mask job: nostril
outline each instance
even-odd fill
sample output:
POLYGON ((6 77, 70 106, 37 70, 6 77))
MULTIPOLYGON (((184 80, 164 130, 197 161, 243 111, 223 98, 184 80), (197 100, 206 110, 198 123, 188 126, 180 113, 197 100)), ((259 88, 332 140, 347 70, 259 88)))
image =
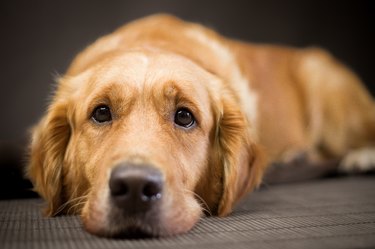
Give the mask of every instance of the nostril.
POLYGON ((150 201, 156 200, 161 198, 161 188, 160 184, 157 183, 159 182, 153 182, 149 181, 151 182, 146 183, 142 190, 142 200, 145 201, 150 201))
POLYGON ((110 190, 112 195, 115 196, 126 196, 129 192, 129 187, 127 183, 121 179, 113 179, 115 180, 111 180, 109 186, 110 184, 110 190))

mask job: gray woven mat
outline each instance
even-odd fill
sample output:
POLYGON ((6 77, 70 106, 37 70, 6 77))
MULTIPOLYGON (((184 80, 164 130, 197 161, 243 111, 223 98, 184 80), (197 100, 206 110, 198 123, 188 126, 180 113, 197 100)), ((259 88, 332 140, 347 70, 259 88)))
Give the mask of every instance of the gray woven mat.
POLYGON ((79 218, 74 216, 68 216, 53 218, 42 218, 40 211, 42 201, 38 199, 0 200, 0 248, 34 248, 38 249, 49 248, 57 249, 62 248, 78 248, 82 249, 111 248, 213 248, 289 248, 375 248, 375 176, 369 176, 357 177, 328 179, 303 183, 266 187, 254 193, 241 203, 233 214, 226 218, 203 218, 197 226, 190 232, 184 235, 169 238, 157 239, 133 240, 105 239, 93 236, 85 232, 82 228, 79 218))

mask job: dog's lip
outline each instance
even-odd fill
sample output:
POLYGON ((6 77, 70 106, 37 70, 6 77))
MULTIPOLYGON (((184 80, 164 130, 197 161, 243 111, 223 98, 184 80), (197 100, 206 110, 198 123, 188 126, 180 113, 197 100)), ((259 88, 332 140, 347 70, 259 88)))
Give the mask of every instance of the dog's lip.
POLYGON ((110 235, 109 233, 109 237, 117 238, 138 239, 143 239, 159 237, 160 232, 160 225, 159 227, 160 222, 157 217, 160 217, 154 212, 141 213, 135 214, 137 213, 131 214, 127 213, 118 214, 122 212, 120 211, 117 215, 112 217, 113 223, 111 224, 117 228, 114 230, 109 229, 110 235))
POLYGON ((159 236, 155 234, 154 234, 146 229, 143 228, 139 226, 131 226, 120 231, 111 237, 121 239, 151 239, 159 236))
POLYGON ((113 223, 111 227, 98 227, 92 226, 94 227, 87 226, 84 222, 84 225, 87 231, 92 234, 101 237, 111 238, 118 239, 147 239, 156 238, 161 236, 159 229, 156 227, 139 222, 138 224, 119 225, 115 226, 113 223))

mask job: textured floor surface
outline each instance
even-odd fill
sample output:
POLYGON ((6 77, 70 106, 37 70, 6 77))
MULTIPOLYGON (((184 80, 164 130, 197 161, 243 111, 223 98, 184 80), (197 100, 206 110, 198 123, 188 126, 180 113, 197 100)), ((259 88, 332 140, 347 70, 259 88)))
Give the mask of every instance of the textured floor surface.
POLYGON ((0 248, 4 249, 13 248, 34 248, 38 249, 49 248, 55 249, 64 248, 94 249, 99 248, 190 248, 208 248, 212 249, 223 248, 289 248, 375 248, 375 176, 363 176, 361 177, 346 177, 320 180, 302 183, 265 187, 251 195, 240 204, 232 215, 226 218, 203 218, 191 232, 184 235, 169 238, 159 239, 130 240, 108 239, 98 238, 87 233, 82 229, 79 217, 69 216, 53 218, 42 218, 40 211, 43 202, 38 199, 0 200, 0 248))

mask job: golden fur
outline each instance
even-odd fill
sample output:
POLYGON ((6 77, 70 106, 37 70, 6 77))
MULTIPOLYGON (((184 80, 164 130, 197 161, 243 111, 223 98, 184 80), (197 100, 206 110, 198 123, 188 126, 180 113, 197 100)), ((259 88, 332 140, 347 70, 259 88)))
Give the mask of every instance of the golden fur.
MULTIPOLYGON (((80 214, 87 230, 97 235, 114 236, 127 229, 129 221, 118 224, 119 217, 113 218, 117 213, 108 201, 108 176, 113 166, 120 162, 147 163, 160 170, 165 178, 165 190, 157 224, 147 224, 147 219, 131 223, 148 233, 161 236, 182 233, 192 228, 204 211, 221 216, 229 214, 237 201, 260 184, 268 160, 289 162, 301 153, 306 153, 309 160, 318 162, 333 158, 342 159, 354 149, 357 153, 363 146, 371 151, 375 140, 375 110, 373 101, 356 76, 324 51, 315 48, 302 50, 282 47, 250 44, 227 39, 200 25, 188 23, 166 15, 157 15, 133 22, 98 40, 75 58, 65 76, 61 78, 54 97, 44 117, 33 131, 28 172, 37 192, 47 201, 46 215, 68 213, 80 214), (189 130, 180 129, 173 124, 173 115, 178 107, 188 107, 195 115, 197 126, 189 130), (96 125, 90 118, 93 109, 100 104, 110 105, 114 120, 108 125, 96 125)), ((351 163, 344 163, 342 167, 350 171, 358 162, 352 158, 351 163)))

